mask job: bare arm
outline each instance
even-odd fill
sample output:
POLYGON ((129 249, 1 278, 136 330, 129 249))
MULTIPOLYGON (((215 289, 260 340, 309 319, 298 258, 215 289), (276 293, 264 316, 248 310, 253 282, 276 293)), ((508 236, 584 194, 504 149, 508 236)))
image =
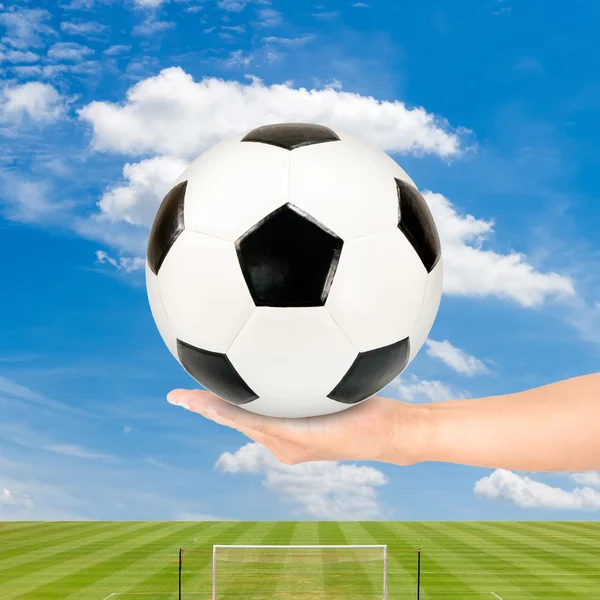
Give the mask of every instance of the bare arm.
POLYGON ((424 407, 419 460, 447 462, 495 468, 536 471, 582 471, 600 469, 600 436, 597 429, 600 419, 600 373, 562 381, 523 392, 503 396, 432 404, 424 407))
POLYGON ((305 419, 285 419, 262 417, 231 405, 207 392, 176 390, 169 395, 169 401, 224 425, 232 427, 265 446, 281 461, 290 464, 316 460, 374 460, 404 465, 427 461, 446 462, 485 467, 535 471, 579 471, 600 469, 600 436, 597 431, 600 420, 600 373, 567 380, 519 393, 488 398, 417 405, 376 397, 339 414, 305 419))

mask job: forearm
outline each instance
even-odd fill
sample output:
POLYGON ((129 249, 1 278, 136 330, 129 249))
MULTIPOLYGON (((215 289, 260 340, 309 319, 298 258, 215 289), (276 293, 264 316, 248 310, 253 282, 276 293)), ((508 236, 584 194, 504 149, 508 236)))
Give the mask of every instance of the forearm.
POLYGON ((411 407, 415 434, 414 446, 415 450, 414 462, 430 461, 456 463, 484 467, 547 472, 600 470, 600 436, 597 429, 600 419, 600 373, 563 381, 527 391, 504 396, 438 403, 411 407))

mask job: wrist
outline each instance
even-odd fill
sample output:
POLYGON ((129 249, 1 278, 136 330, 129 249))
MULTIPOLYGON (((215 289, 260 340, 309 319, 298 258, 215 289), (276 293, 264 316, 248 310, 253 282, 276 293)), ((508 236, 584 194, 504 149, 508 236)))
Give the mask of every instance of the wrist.
POLYGON ((434 425, 433 412, 430 405, 413 404, 397 401, 391 401, 394 405, 392 420, 391 435, 381 461, 397 464, 403 466, 407 466, 430 460, 431 446, 434 437, 433 433, 434 425))

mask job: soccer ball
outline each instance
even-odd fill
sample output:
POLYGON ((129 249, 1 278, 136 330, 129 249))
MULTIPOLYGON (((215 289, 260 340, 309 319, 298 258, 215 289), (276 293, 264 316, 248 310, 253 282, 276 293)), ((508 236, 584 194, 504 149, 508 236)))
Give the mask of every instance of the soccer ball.
POLYGON ((350 134, 314 124, 286 123, 259 127, 216 144, 192 163, 174 184, 158 209, 149 237, 146 266, 146 281, 151 311, 164 342, 189 375, 213 393, 252 412, 270 416, 299 417, 315 416, 341 411, 377 393, 404 370, 425 341, 437 314, 442 288, 442 263, 439 237, 427 204, 408 175, 385 153, 350 134))

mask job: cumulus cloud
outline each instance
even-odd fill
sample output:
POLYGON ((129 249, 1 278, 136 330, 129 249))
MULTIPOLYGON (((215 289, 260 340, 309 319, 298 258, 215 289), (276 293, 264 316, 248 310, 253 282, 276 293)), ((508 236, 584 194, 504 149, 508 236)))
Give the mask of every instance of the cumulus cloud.
POLYGON ((600 471, 592 471, 590 472, 575 473, 570 476, 575 482, 581 485, 593 487, 600 488, 600 471))
MULTIPOLYGON (((96 150, 134 155, 155 154, 156 158, 125 166, 123 183, 107 191, 100 201, 101 218, 149 226, 159 202, 176 176, 175 172, 215 143, 230 135, 270 122, 300 121, 317 122, 353 132, 390 153, 414 152, 435 154, 444 157, 460 154, 462 141, 461 131, 452 129, 422 108, 409 108, 401 102, 381 102, 373 98, 345 92, 332 86, 322 89, 295 89, 289 84, 266 85, 256 77, 246 84, 213 78, 196 81, 180 68, 169 68, 132 86, 122 103, 92 102, 79 111, 80 116, 93 130, 92 146, 96 150)), ((444 293, 452 295, 482 297, 491 296, 508 299, 524 307, 537 307, 549 298, 575 296, 572 280, 558 273, 538 271, 521 252, 504 253, 483 247, 493 230, 493 222, 460 213, 454 205, 441 194, 426 191, 425 195, 439 229, 445 261, 444 293)), ((483 372, 481 363, 471 357, 454 353, 451 359, 448 348, 430 346, 430 352, 445 352, 444 356, 464 372, 483 372)), ((228 60, 243 62, 251 58, 234 54, 228 60)))
POLYGON ((326 461, 291 465, 285 465, 276 460, 272 454, 259 444, 253 442, 245 445, 234 453, 223 452, 214 466, 217 470, 227 473, 247 473, 263 475, 266 488, 287 502, 298 507, 301 513, 312 517, 343 520, 350 519, 381 519, 382 511, 377 494, 377 488, 387 483, 387 477, 380 471, 372 467, 326 461))
POLYGON ((459 296, 494 296, 512 300, 525 307, 534 307, 540 305, 549 297, 567 297, 576 295, 573 283, 568 277, 555 273, 540 273, 528 262, 523 254, 515 252, 504 254, 482 248, 487 236, 493 232, 493 222, 476 219, 471 215, 460 215, 450 201, 441 194, 426 191, 424 195, 435 219, 441 239, 444 259, 444 293, 459 296))
POLYGON ((88 56, 94 53, 92 49, 74 42, 58 42, 51 47, 48 51, 48 57, 54 60, 62 61, 79 62, 83 61, 88 56))
POLYGON ((0 487, 0 509, 10 506, 13 507, 23 507, 32 509, 35 505, 31 497, 27 493, 16 494, 10 491, 9 489, 0 487))
POLYGON ((29 179, 23 176, 8 171, 0 172, 0 209, 4 217, 13 221, 25 223, 45 223, 64 224, 75 204, 72 200, 56 200, 52 185, 47 181, 29 179))
POLYGON ((97 150, 135 155, 151 153, 193 159, 206 149, 226 137, 266 123, 293 121, 317 122, 355 132, 388 152, 418 152, 435 154, 446 157, 458 154, 461 148, 461 136, 433 115, 420 108, 409 108, 402 102, 389 102, 333 89, 297 89, 281 84, 267 85, 255 78, 248 84, 207 77, 197 82, 180 68, 174 66, 138 83, 128 90, 124 103, 91 102, 78 113, 93 129, 92 145, 97 150))
POLYGON ((98 250, 96 253, 97 262, 100 264, 106 264, 110 265, 119 271, 122 271, 126 273, 130 273, 144 268, 145 264, 145 259, 142 257, 119 257, 118 259, 114 258, 103 251, 98 250))
POLYGON ((266 8, 258 11, 258 16, 259 20, 256 24, 263 27, 275 27, 281 24, 282 20, 283 20, 282 13, 274 9, 270 8, 266 8))
POLYGON ((132 35, 148 36, 168 30, 174 28, 175 24, 174 22, 162 21, 152 18, 148 18, 141 23, 135 26, 132 30, 132 35))
POLYGON ((150 226, 160 203, 169 190, 173 182, 187 167, 189 163, 179 158, 158 156, 138 163, 126 163, 123 169, 123 183, 105 192, 98 203, 101 217, 113 221, 124 221, 129 224, 150 226))
POLYGON ((95 21, 63 21, 61 24, 61 30, 65 33, 69 35, 87 37, 94 37, 106 31, 107 27, 106 25, 95 21))
POLYGON ((460 349, 455 347, 448 340, 438 341, 429 339, 425 342, 427 355, 440 360, 460 374, 471 376, 478 374, 490 373, 488 369, 482 361, 460 349))
POLYGON ((280 37, 276 36, 267 36, 262 38, 262 42, 269 44, 275 44, 280 45, 286 47, 296 47, 305 45, 313 41, 317 37, 314 35, 306 35, 293 38, 280 37))
POLYGON ((166 0, 134 0, 134 4, 136 7, 145 8, 157 8, 161 6, 165 1, 166 0))
POLYGON ((1 41, 6 44, 18 49, 25 50, 32 47, 36 48, 44 46, 46 38, 58 35, 47 23, 51 19, 51 15, 48 11, 41 9, 30 9, 12 6, 8 11, 0 13, 0 26, 4 27, 6 31, 1 41))
POLYGON ((217 5, 221 9, 232 12, 239 12, 243 11, 246 6, 251 0, 218 0, 217 5))
POLYGON ((484 477, 475 483, 474 492, 477 496, 491 500, 497 500, 507 502, 525 508, 539 508, 559 510, 587 510, 591 511, 600 509, 600 493, 590 487, 578 487, 570 491, 543 483, 507 470, 499 469, 488 476, 484 477))
MULTIPOLYGON (((6 476, 3 472, 0 472, 0 520, 9 521, 56 520, 80 520, 85 518, 71 509, 80 507, 82 503, 71 495, 67 490, 57 485, 46 484, 29 477, 24 481, 6 476)), ((11 471, 17 466, 4 459, 1 465, 11 471)))
POLYGON ((422 380, 414 375, 410 374, 400 376, 394 380, 380 392, 380 395, 390 398, 412 403, 421 403, 438 402, 456 399, 461 399, 467 396, 464 392, 457 391, 448 385, 436 380, 422 380))
POLYGON ((41 58, 36 53, 29 51, 15 50, 11 50, 4 52, 0 50, 0 62, 7 62, 15 64, 30 63, 36 62, 41 58))
POLYGON ((19 85, 9 86, 0 91, 0 121, 13 121, 27 117, 34 121, 43 122, 53 122, 64 115, 64 101, 58 91, 50 85, 38 82, 29 82, 19 85))

